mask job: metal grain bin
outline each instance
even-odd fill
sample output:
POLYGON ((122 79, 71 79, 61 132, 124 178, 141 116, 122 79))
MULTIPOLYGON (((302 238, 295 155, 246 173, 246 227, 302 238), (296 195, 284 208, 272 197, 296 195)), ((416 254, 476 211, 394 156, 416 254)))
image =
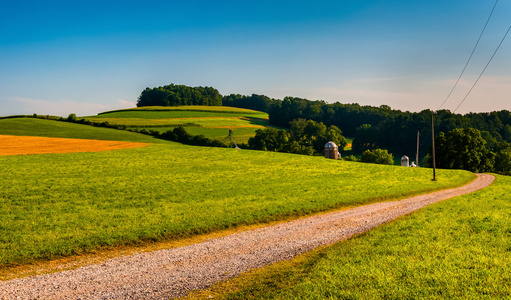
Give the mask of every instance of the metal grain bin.
POLYGON ((401 166, 409 167, 409 158, 407 156, 403 156, 401 159, 401 166))
POLYGON ((325 144, 325 158, 336 159, 338 159, 338 147, 334 142, 330 141, 329 142, 325 144))

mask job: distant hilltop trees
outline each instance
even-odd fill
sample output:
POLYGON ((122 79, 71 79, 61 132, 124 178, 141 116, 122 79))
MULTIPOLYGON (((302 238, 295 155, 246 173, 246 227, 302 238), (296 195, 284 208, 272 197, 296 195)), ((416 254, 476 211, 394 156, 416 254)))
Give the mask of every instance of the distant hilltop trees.
POLYGON ((169 84, 169 85, 151 88, 147 87, 140 95, 137 102, 137 107, 152 106, 174 106, 195 105, 218 106, 227 106, 250 109, 259 111, 268 112, 276 100, 263 95, 252 94, 251 96, 247 96, 238 94, 231 94, 227 96, 222 96, 217 89, 210 87, 191 87, 184 85, 169 84))
POLYGON ((183 85, 177 85, 172 84, 153 88, 146 88, 138 98, 137 107, 150 106, 169 106, 192 105, 221 106, 222 104, 222 97, 217 89, 210 87, 191 87, 183 85))

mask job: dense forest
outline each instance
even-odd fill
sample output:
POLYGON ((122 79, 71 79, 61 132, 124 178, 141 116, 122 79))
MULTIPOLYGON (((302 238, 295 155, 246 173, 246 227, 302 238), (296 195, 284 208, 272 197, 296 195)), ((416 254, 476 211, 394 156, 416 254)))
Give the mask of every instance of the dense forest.
MULTIPOLYGON (((355 151, 360 152, 367 149, 383 148, 399 155, 414 155, 416 151, 417 131, 420 135, 420 152, 423 157, 431 145, 431 122, 433 111, 429 110, 414 113, 394 110, 387 106, 376 107, 337 103, 327 104, 322 101, 310 101, 298 98, 286 98, 282 101, 276 100, 269 111, 271 125, 286 126, 288 122, 297 118, 311 119, 328 125, 334 125, 341 129, 344 135, 354 138, 353 147, 355 151)), ((447 110, 441 110, 434 113, 435 131, 437 133, 450 131, 457 128, 473 128, 479 130, 491 149, 502 141, 511 142, 511 112, 503 111, 488 113, 472 113, 465 115, 453 114, 447 110)))
POLYGON ((493 157, 493 162, 501 156, 503 149, 511 149, 511 112, 506 110, 484 113, 454 114, 447 110, 412 112, 396 110, 384 105, 378 107, 355 104, 343 104, 338 102, 330 104, 320 100, 315 101, 294 97, 287 97, 282 100, 270 98, 266 96, 253 94, 249 96, 234 94, 223 96, 215 89, 207 87, 190 88, 185 86, 170 85, 163 87, 144 90, 139 98, 138 106, 148 106, 147 95, 162 93, 153 90, 162 91, 166 89, 169 96, 162 96, 162 99, 181 99, 177 101, 164 100, 155 106, 164 103, 175 103, 166 105, 192 105, 201 103, 195 100, 199 94, 206 94, 208 99, 216 99, 206 101, 204 105, 221 105, 252 109, 267 112, 272 125, 285 128, 290 128, 293 121, 298 119, 311 120, 323 124, 328 127, 333 126, 339 129, 342 135, 353 138, 353 150, 357 153, 361 153, 366 150, 385 149, 397 156, 407 155, 415 158, 417 143, 417 132, 420 137, 419 152, 421 161, 431 149, 431 129, 432 115, 434 115, 435 131, 436 135, 449 133, 456 129, 474 128, 484 142, 485 151, 489 152, 485 157, 493 157))
POLYGON ((486 143, 486 147, 491 150, 497 147, 502 147, 501 142, 511 142, 511 112, 505 110, 487 113, 454 114, 447 110, 413 112, 394 110, 385 105, 379 107, 367 106, 362 106, 358 104, 342 104, 338 102, 329 105, 324 101, 312 101, 300 98, 287 97, 282 100, 271 99, 261 95, 244 96, 238 95, 223 96, 226 100, 225 105, 262 110, 269 113, 270 121, 272 125, 283 127, 289 127, 291 121, 298 119, 305 119, 323 123, 327 126, 336 126, 341 130, 343 135, 354 138, 353 145, 353 150, 361 154, 364 150, 381 148, 400 156, 402 155, 415 156, 416 150, 417 133, 419 132, 420 147, 419 152, 421 158, 426 156, 431 146, 431 129, 432 115, 434 115, 435 133, 448 132, 458 128, 473 128, 478 130, 486 143))

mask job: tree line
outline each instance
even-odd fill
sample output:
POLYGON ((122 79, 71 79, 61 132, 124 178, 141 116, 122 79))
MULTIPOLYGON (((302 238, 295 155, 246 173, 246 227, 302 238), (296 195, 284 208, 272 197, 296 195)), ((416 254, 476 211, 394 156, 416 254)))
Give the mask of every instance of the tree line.
POLYGON ((311 120, 322 123, 326 126, 335 126, 341 130, 345 136, 353 138, 353 150, 361 154, 364 150, 381 148, 400 155, 415 155, 417 131, 420 135, 419 155, 423 158, 431 146, 431 117, 434 112, 435 124, 435 132, 445 132, 458 128, 473 128, 479 130, 489 149, 495 147, 502 142, 511 142, 511 112, 505 110, 486 113, 453 114, 448 110, 412 112, 396 110, 384 105, 378 107, 370 106, 362 106, 358 104, 343 104, 338 102, 331 104, 321 100, 313 101, 302 98, 292 97, 286 97, 282 100, 270 98, 264 95, 253 94, 249 96, 234 94, 223 96, 216 89, 209 87, 192 87, 171 84, 166 86, 151 89, 147 88, 141 93, 137 106, 160 105, 164 106, 179 105, 221 105, 258 110, 269 113, 270 124, 279 127, 289 128, 292 121, 299 119, 311 120), (158 95, 155 99, 160 100, 148 101, 148 95, 158 95), (201 102, 201 94, 204 100, 201 102))
MULTIPOLYGON (((511 175, 511 144, 507 142, 501 142, 493 144, 488 143, 483 137, 480 130, 472 128, 457 128, 445 133, 440 131, 435 140, 435 149, 437 153, 435 161, 438 168, 455 169, 462 169, 474 172, 493 172, 507 175, 511 175)), ((425 159, 426 164, 431 166, 432 162, 431 150, 425 159)))
POLYGON ((472 113, 464 115, 454 114, 447 110, 442 110, 435 112, 426 109, 420 112, 403 112, 399 110, 394 110, 384 105, 379 107, 363 106, 356 104, 344 104, 338 103, 328 104, 323 101, 310 101, 305 99, 288 97, 283 100, 276 100, 269 110, 270 124, 278 126, 285 126, 291 121, 297 118, 311 119, 323 123, 328 126, 334 125, 341 129, 345 135, 354 138, 353 147, 355 151, 361 152, 367 149, 382 148, 401 155, 406 154, 415 154, 417 133, 418 131, 421 137, 419 154, 426 155, 427 151, 431 146, 431 118, 434 113, 435 132, 446 132, 458 128, 473 128, 478 130, 491 148, 501 142, 511 142, 511 113, 505 110, 488 113, 472 113))
MULTIPOLYGON (((267 112, 269 116, 270 124, 282 128, 287 128, 287 141, 282 131, 261 131, 259 138, 266 134, 268 140, 277 141, 265 143, 253 141, 252 147, 277 151, 281 146, 295 153, 310 153, 314 146, 305 138, 301 140, 295 139, 296 135, 291 136, 290 129, 298 119, 310 120, 329 128, 335 127, 346 136, 353 138, 353 151, 360 154, 367 150, 384 149, 399 156, 406 155, 414 157, 416 153, 416 139, 419 132, 419 160, 428 163, 427 155, 431 148, 431 129, 432 115, 434 115, 435 131, 440 139, 447 138, 446 144, 451 137, 448 133, 458 129, 475 129, 484 142, 485 154, 494 165, 498 165, 509 147, 511 140, 511 112, 506 110, 484 113, 454 114, 448 110, 412 112, 393 109, 386 105, 378 106, 362 106, 358 104, 327 103, 321 100, 314 101, 296 97, 286 97, 282 100, 256 94, 248 95, 232 94, 222 97, 218 91, 211 88, 191 88, 183 86, 168 85, 173 88, 198 90, 192 93, 179 93, 179 100, 187 105, 194 105, 192 94, 198 95, 207 89, 213 89, 213 94, 218 95, 217 100, 201 105, 221 105, 252 109, 267 112), (302 147, 298 150, 297 143, 302 147)), ((146 89, 139 98, 138 106, 144 106, 146 102, 141 101, 143 94, 152 89, 146 89)), ((440 158, 450 157, 440 150, 440 158)), ((496 170, 496 168, 478 168, 482 170, 496 170)), ((319 146, 316 145, 315 153, 319 152, 319 146)), ((441 166, 456 167, 440 163, 441 166)), ((470 169, 465 165, 460 168, 470 169)))
POLYGON ((435 132, 442 132, 446 133, 457 128, 473 128, 479 130, 489 149, 493 149, 503 142, 511 143, 511 112, 505 110, 486 113, 453 114, 448 110, 412 112, 396 110, 384 105, 378 107, 355 104, 342 104, 338 102, 329 104, 324 101, 311 101, 303 98, 287 97, 282 100, 278 100, 258 95, 237 97, 236 106, 241 107, 251 99, 257 99, 257 103, 265 107, 270 119, 270 124, 282 127, 289 127, 292 121, 300 118, 323 123, 327 126, 336 126, 347 136, 354 138, 353 145, 353 150, 360 153, 368 149, 382 148, 401 155, 408 154, 415 154, 417 134, 419 132, 420 147, 419 152, 423 158, 431 146, 431 128, 432 116, 434 114, 435 132))

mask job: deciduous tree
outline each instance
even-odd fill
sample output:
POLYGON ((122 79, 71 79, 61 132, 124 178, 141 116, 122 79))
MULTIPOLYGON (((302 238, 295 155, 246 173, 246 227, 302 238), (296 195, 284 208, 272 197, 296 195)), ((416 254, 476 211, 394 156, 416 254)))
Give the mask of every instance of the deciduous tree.
POLYGON ((436 147, 436 165, 438 168, 457 169, 462 169, 474 172, 480 172, 491 171, 493 167, 494 158, 492 153, 486 148, 486 141, 483 139, 479 130, 471 128, 458 128, 450 131, 446 134, 442 132, 437 136, 435 141, 436 147))
POLYGON ((382 149, 376 149, 372 150, 367 150, 363 152, 360 161, 363 162, 367 163, 384 164, 393 165, 394 163, 393 155, 386 150, 382 149))

